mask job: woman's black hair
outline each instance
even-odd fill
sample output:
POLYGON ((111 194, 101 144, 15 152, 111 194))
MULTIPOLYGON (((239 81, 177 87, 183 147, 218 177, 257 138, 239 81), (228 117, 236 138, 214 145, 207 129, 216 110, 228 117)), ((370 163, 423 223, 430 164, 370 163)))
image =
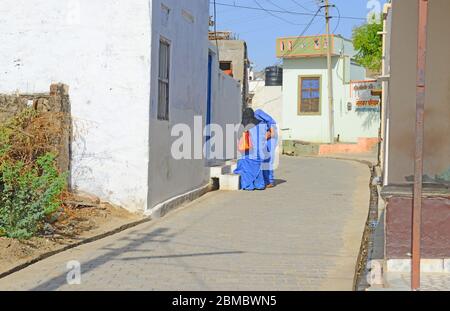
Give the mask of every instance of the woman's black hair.
POLYGON ((254 110, 251 108, 245 108, 243 112, 242 119, 242 125, 246 128, 252 127, 258 125, 261 121, 256 118, 255 115, 254 110))

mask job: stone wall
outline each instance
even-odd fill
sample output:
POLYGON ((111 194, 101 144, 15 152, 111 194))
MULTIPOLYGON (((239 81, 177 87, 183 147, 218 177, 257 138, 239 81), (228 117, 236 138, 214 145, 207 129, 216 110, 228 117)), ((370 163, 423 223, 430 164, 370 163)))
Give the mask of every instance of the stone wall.
POLYGON ((32 107, 36 110, 42 112, 55 114, 51 121, 55 128, 59 128, 61 132, 59 141, 54 143, 58 156, 58 167, 61 172, 70 171, 71 144, 72 130, 70 114, 70 102, 68 93, 69 89, 67 85, 61 84, 51 84, 49 93, 23 94, 18 93, 14 94, 0 94, 0 124, 3 124, 5 121, 18 114, 28 107, 32 107))
POLYGON ((25 108, 27 107, 27 100, 19 95, 0 95, 0 124, 4 123, 4 122, 20 112, 25 108))

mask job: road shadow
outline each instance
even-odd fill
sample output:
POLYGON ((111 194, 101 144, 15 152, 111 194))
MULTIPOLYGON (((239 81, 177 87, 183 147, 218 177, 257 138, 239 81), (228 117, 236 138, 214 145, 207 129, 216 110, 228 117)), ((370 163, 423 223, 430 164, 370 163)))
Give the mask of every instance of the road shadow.
MULTIPOLYGON (((129 235, 117 240, 118 244, 124 241, 128 242, 124 245, 116 248, 108 245, 99 249, 107 252, 102 255, 81 263, 81 276, 113 260, 125 261, 142 260, 148 260, 166 258, 168 259, 173 258, 215 256, 241 254, 245 252, 239 251, 221 251, 215 252, 193 253, 158 255, 152 256, 150 253, 148 256, 130 257, 122 258, 123 254, 129 254, 135 252, 152 252, 154 248, 160 247, 162 243, 169 243, 177 234, 169 232, 168 228, 158 228, 149 233, 141 232, 136 229, 130 232, 129 235), (141 249, 144 244, 147 249, 141 249), (149 246, 148 242, 153 242, 149 246)), ((67 271, 42 283, 30 290, 34 291, 54 291, 59 289, 67 284, 67 271)))
POLYGON ((283 179, 275 179, 274 186, 276 187, 282 184, 287 183, 287 181, 283 179))

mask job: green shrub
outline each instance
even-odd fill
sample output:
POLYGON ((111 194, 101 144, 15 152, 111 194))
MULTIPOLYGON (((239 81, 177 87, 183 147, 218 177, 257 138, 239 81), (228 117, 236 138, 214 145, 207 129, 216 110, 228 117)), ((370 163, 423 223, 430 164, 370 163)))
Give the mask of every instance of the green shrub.
POLYGON ((0 234, 13 238, 29 238, 36 234, 42 227, 45 219, 48 215, 54 212, 61 204, 61 195, 66 186, 66 174, 59 174, 55 166, 56 159, 55 154, 47 153, 38 158, 33 166, 28 166, 20 161, 5 160, 0 165, 0 234))
POLYGON ((28 238, 39 232, 43 226, 46 217, 55 211, 61 204, 61 197, 66 185, 67 174, 60 174, 56 167, 55 144, 59 140, 53 127, 55 115, 43 114, 29 108, 13 117, 0 126, 0 236, 5 236, 13 238, 28 238))

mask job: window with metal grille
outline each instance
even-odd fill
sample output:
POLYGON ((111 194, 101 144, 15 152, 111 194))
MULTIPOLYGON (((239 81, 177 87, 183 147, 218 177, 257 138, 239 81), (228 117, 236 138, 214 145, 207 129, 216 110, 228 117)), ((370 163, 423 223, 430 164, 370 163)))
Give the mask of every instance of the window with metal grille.
POLYGON ((159 55, 159 64, 158 87, 158 107, 157 116, 159 120, 169 120, 169 95, 170 73, 170 43, 166 40, 162 39, 160 40, 159 55))
POLYGON ((299 90, 298 113, 299 115, 306 114, 312 114, 317 115, 321 114, 321 77, 299 77, 299 90))

